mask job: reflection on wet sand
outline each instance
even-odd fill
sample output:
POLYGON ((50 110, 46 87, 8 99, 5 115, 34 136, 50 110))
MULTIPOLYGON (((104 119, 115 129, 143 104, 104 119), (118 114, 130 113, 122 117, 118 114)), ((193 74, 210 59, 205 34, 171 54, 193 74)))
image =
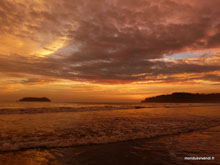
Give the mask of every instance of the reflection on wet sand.
POLYGON ((43 149, 37 149, 20 151, 16 152, 4 153, 0 155, 0 164, 9 165, 38 165, 51 164, 55 165, 72 164, 141 164, 215 164, 219 163, 220 153, 220 126, 205 130, 177 135, 165 136, 159 138, 138 140, 123 142, 95 145, 80 146, 76 147, 65 148, 43 149), (184 158, 186 156, 204 156, 202 157, 209 156, 215 157, 215 160, 205 161, 185 161, 184 158))

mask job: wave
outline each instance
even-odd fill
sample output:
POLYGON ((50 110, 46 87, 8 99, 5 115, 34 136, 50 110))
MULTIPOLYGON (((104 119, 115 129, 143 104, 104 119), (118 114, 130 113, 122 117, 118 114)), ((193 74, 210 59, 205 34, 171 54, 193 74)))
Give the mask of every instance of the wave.
POLYGON ((35 108, 37 107, 21 108, 0 108, 0 115, 9 114, 29 114, 48 113, 68 112, 77 112, 96 111, 115 110, 122 110, 133 109, 152 108, 176 108, 195 107, 203 107, 220 106, 220 104, 196 104, 191 104, 183 103, 185 104, 167 103, 162 103, 160 104, 125 104, 123 105, 119 104, 117 105, 113 104, 98 106, 91 106, 86 105, 82 106, 77 105, 77 106, 53 107, 41 107, 35 108))
POLYGON ((42 148, 66 147, 82 145, 107 143, 123 141, 139 139, 148 138, 152 138, 167 135, 171 135, 189 132, 212 127, 220 125, 220 120, 216 118, 194 117, 190 116, 192 117, 182 118, 159 117, 155 118, 141 118, 135 119, 119 117, 109 119, 107 118, 102 120, 96 121, 91 121, 89 120, 82 123, 77 123, 58 127, 49 126, 45 129, 40 127, 36 129, 27 130, 25 126, 23 130, 18 130, 13 132, 7 133, 1 133, 0 140, 0 152, 13 151, 25 149, 42 148))
MULTIPOLYGON (((83 107, 59 107, 41 108, 23 108, 5 109, 0 109, 0 115, 3 114, 29 114, 46 113, 50 113, 67 112, 75 112, 92 111, 96 111, 113 110, 131 109, 150 108, 148 107, 140 106, 94 106, 90 107, 87 106, 83 107)), ((151 108, 155 108, 153 107, 149 107, 151 108)))

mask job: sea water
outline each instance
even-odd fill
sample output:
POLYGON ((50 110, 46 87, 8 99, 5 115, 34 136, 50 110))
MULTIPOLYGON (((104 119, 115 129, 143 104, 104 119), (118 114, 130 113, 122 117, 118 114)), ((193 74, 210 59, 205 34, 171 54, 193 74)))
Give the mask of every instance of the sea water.
POLYGON ((0 152, 4 152, 17 151, 25 149, 50 148, 65 147, 95 144, 102 144, 147 138, 154 138, 164 136, 175 135, 183 133, 215 127, 220 125, 220 104, 136 104, 113 104, 63 103, 17 103, 1 103, 0 114, 0 152))

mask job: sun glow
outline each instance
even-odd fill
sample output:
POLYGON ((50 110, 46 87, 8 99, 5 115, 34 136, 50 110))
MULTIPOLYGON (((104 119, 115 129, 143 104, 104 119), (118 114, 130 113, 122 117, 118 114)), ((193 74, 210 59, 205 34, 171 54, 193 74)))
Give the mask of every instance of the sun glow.
POLYGON ((61 48, 63 48, 68 40, 68 39, 69 38, 65 37, 61 36, 63 37, 57 37, 59 38, 46 45, 41 49, 36 52, 36 54, 40 57, 45 57, 56 52, 57 51, 61 48))

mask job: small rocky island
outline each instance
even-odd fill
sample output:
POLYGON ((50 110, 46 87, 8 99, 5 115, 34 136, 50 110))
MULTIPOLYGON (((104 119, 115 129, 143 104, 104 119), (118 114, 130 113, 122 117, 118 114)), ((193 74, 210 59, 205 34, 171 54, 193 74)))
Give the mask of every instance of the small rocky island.
POLYGON ((18 101, 23 102, 51 102, 51 100, 45 97, 40 98, 34 97, 25 97, 21 99, 18 101))
POLYGON ((159 103, 220 103, 220 93, 205 94, 201 94, 197 93, 196 94, 192 93, 176 92, 177 93, 174 93, 166 95, 161 95, 153 97, 146 98, 146 99, 141 102, 146 103, 154 103, 152 102, 159 103))

